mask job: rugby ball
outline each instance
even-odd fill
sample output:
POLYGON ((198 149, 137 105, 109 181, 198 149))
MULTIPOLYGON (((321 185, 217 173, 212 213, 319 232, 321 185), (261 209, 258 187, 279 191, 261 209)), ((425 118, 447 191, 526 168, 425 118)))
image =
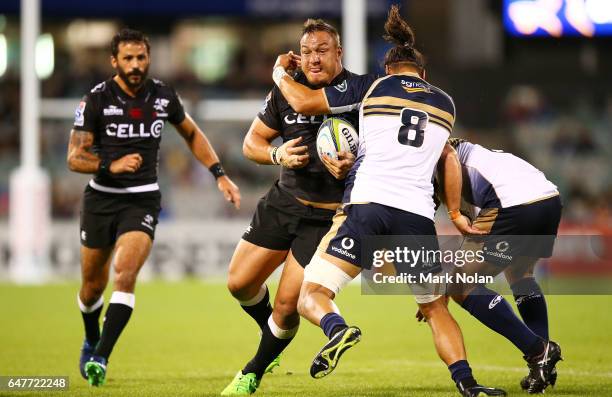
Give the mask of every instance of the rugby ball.
POLYGON ((321 160, 324 154, 333 159, 338 159, 337 153, 341 151, 349 151, 356 156, 358 147, 358 134, 355 128, 347 121, 341 118, 332 117, 326 119, 319 128, 316 141, 318 155, 321 160))

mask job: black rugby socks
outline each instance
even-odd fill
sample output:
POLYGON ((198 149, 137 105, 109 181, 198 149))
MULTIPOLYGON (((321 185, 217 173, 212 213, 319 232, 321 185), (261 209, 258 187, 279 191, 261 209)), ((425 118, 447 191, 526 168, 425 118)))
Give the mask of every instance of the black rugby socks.
POLYGON ((545 297, 539 285, 533 277, 528 277, 518 281, 511 286, 517 307, 522 318, 526 325, 536 334, 545 340, 549 340, 549 330, 547 308, 545 297))
POLYGON ((112 295, 106 312, 100 342, 97 347, 94 354, 97 356, 103 356, 107 361, 121 333, 127 324, 129 320, 133 310, 135 302, 135 295, 130 293, 115 291, 112 295))
POLYGON ((248 301, 240 301, 240 304, 243 310, 258 323, 259 327, 263 330, 266 326, 268 319, 272 313, 272 307, 270 303, 270 295, 267 287, 264 283, 257 295, 248 301))
POLYGON ((82 316, 84 324, 86 339, 90 346, 95 347, 100 338, 100 332, 99 319, 102 311, 104 300, 102 296, 91 306, 85 306, 77 294, 77 300, 82 316))
POLYGON ((276 324, 271 315, 262 330, 262 334, 259 346, 256 354, 250 362, 246 365, 242 371, 243 374, 254 373, 258 379, 261 379, 267 367, 289 344, 297 332, 299 325, 287 330, 282 329, 276 324))

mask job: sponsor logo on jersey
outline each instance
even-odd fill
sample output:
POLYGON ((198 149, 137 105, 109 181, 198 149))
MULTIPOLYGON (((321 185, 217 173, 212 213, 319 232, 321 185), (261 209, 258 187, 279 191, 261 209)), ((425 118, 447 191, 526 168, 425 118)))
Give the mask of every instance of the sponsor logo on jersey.
POLYGON ((356 256, 353 254, 344 249, 339 248, 332 245, 331 250, 340 254, 344 256, 348 257, 352 259, 356 259, 356 256))
POLYGON ((123 114, 123 109, 117 107, 113 105, 111 105, 107 108, 103 109, 103 114, 106 116, 122 116, 123 114))
POLYGON ((111 123, 106 125, 106 132, 108 136, 124 139, 135 138, 150 138, 148 137, 158 138, 161 136, 161 132, 165 124, 164 120, 156 120, 151 125, 149 129, 146 128, 144 123, 139 123, 137 126, 130 123, 111 123))
POLYGON ((84 112, 86 107, 86 103, 85 101, 81 101, 75 111, 75 118, 74 125, 77 126, 84 126, 84 112))
POLYGON ((349 250, 353 248, 354 244, 354 240, 350 238, 346 237, 342 239, 341 244, 342 248, 349 250))
POLYGON ((337 90, 342 93, 346 92, 348 87, 347 81, 345 79, 343 82, 333 87, 337 90))
POLYGON ((502 297, 501 295, 497 295, 496 297, 492 299, 488 306, 489 309, 493 309, 502 299, 502 297))
POLYGON ((298 113, 294 113, 291 115, 286 115, 284 118, 284 122, 289 125, 298 124, 320 124, 323 122, 324 116, 320 115, 306 116, 298 113))
POLYGON ((418 92, 431 93, 431 91, 429 87, 425 84, 421 82, 415 81, 411 81, 401 80, 401 84, 403 89, 408 93, 416 93, 418 92))

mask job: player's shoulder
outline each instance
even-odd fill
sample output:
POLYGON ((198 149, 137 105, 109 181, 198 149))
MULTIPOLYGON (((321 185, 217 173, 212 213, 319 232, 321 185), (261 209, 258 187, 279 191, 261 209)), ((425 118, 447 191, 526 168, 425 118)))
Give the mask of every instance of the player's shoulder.
POLYGON ((172 95, 176 95, 176 91, 172 85, 165 82, 159 79, 155 78, 151 78, 148 80, 148 84, 155 92, 162 93, 166 93, 172 95))
POLYGON ((433 85, 428 83, 430 88, 431 94, 432 94, 430 99, 433 105, 454 115, 455 113, 455 105, 453 100, 451 96, 439 87, 433 85))
POLYGON ((109 79, 104 81, 96 84, 91 88, 87 94, 87 96, 92 97, 98 97, 102 95, 110 90, 110 85, 111 79, 109 79))

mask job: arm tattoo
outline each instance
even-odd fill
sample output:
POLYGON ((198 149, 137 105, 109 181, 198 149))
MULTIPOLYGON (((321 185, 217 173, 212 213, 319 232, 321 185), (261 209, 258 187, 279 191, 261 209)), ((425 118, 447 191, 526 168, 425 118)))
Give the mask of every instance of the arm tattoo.
POLYGON ((93 133, 84 131, 74 130, 71 133, 68 152, 68 163, 70 170, 82 173, 94 173, 98 171, 100 158, 89 150, 93 145, 94 138, 93 133))

